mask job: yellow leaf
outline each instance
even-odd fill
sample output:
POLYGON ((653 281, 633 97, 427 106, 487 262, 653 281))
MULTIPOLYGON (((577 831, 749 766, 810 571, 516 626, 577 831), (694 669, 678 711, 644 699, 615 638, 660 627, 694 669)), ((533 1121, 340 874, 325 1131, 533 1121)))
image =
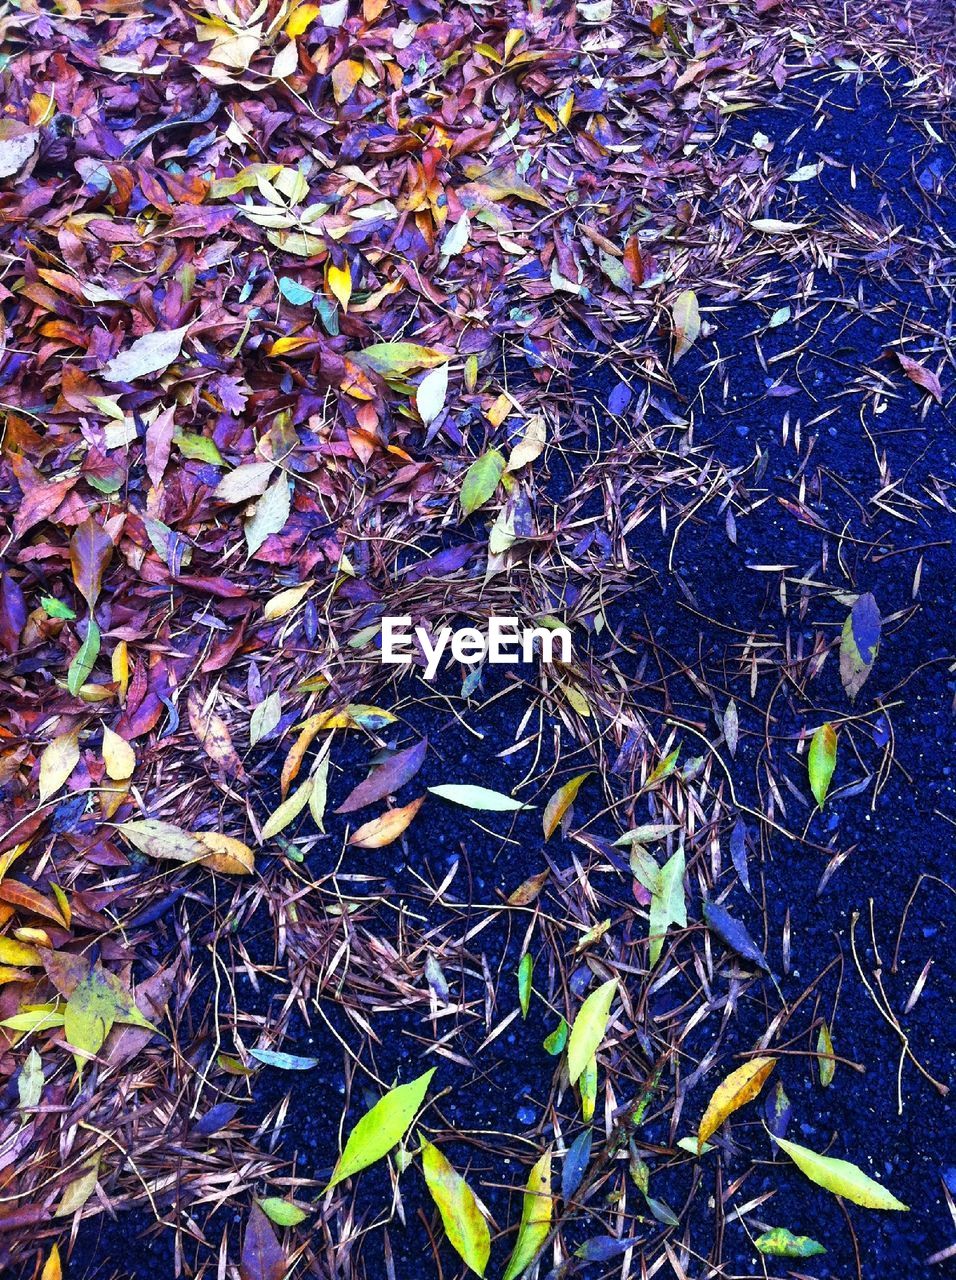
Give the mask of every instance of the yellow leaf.
POLYGON ((363 64, 353 59, 346 59, 336 64, 331 73, 334 99, 337 105, 342 105, 350 98, 363 73, 363 64))
POLYGON ((42 1270, 40 1280, 62 1280, 62 1268, 58 1246, 54 1244, 42 1270))
POLYGON ((550 1148, 536 1163, 530 1172, 523 1200, 521 1221, 515 1246, 502 1280, 516 1280, 532 1262, 543 1245, 550 1231, 553 1203, 551 1192, 551 1153, 550 1148))
POLYGON ((221 874, 236 875, 251 874, 254 870, 254 853, 247 845, 235 838, 217 832, 205 831, 192 833, 195 839, 210 852, 202 858, 203 865, 221 874))
POLYGON ((30 967, 42 966, 42 959, 39 952, 34 947, 5 936, 0 938, 0 963, 11 966, 30 967))
POLYGON ((586 771, 563 784, 547 803, 543 816, 543 826, 545 839, 549 840, 561 823, 564 817, 574 800, 580 787, 589 775, 591 771, 586 771))
POLYGON ((119 696, 121 703, 125 700, 129 679, 128 643, 121 639, 115 647, 111 656, 111 672, 113 681, 117 684, 119 696))
POLYGON ((295 10, 286 25, 286 33, 293 39, 304 33, 311 24, 320 13, 320 6, 312 3, 300 4, 295 10))
POLYGON ((132 776, 136 763, 135 751, 123 738, 108 727, 104 725, 103 733, 102 752, 107 774, 113 781, 124 781, 132 776))
POLYGON ((424 795, 404 806, 388 810, 385 814, 362 825, 349 838, 348 843, 365 848, 379 848, 390 844, 403 833, 417 813, 424 800, 424 795))
POLYGON ((315 338, 304 336, 287 336, 276 339, 271 345, 269 349, 269 355, 280 355, 294 351, 313 342, 315 338))
POLYGON ((327 282, 330 291, 342 307, 343 311, 347 311, 352 291, 352 282, 351 271, 347 263, 340 267, 330 262, 327 272, 327 282))
POLYGON ((313 584, 314 579, 309 579, 298 586, 279 592, 266 603, 263 613, 264 618, 269 621, 277 620, 287 615, 305 598, 313 584))
POLYGON ((39 772, 39 796, 41 803, 57 792, 68 779, 79 761, 79 728, 59 735, 50 742, 41 754, 39 772))
POLYGON ((899 1211, 908 1211, 908 1206, 902 1203, 885 1188, 849 1161, 822 1155, 794 1142, 773 1136, 773 1141, 786 1152, 809 1179, 833 1194, 868 1208, 899 1211))
POLYGON ((750 1060, 734 1071, 717 1087, 708 1104, 698 1130, 698 1151, 702 1150, 703 1145, 733 1113, 757 1096, 775 1066, 776 1059, 771 1057, 759 1057, 750 1060))

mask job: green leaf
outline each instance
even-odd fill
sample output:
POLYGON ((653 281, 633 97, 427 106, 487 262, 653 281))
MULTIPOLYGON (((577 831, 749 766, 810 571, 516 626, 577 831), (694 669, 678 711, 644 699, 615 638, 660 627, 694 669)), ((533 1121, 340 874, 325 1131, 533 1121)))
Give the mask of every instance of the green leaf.
POLYGON ((506 460, 498 450, 492 449, 482 455, 472 463, 465 475, 462 485, 460 499, 463 513, 466 517, 479 508, 493 496, 501 478, 506 460))
POLYGON ((837 735, 829 721, 819 727, 813 735, 808 756, 808 767, 810 786, 818 805, 822 808, 824 804, 835 768, 837 753, 837 735))
POLYGON ((787 1153, 810 1180, 834 1194, 867 1208, 902 1211, 907 1211, 909 1207, 898 1200, 885 1188, 848 1161, 819 1154, 803 1146, 779 1137, 774 1137, 773 1141, 787 1153))
MULTIPOLYGON (((114 1024, 119 1023, 153 1029, 136 1005, 131 991, 125 988, 117 976, 95 964, 86 976, 79 981, 69 997, 64 1014, 64 1033, 69 1044, 83 1054, 94 1056, 98 1053, 114 1024)), ((83 1058, 77 1057, 77 1067, 82 1072, 83 1058)))
POLYGON ((470 1269, 480 1276, 484 1275, 490 1253, 490 1232, 473 1192, 440 1151, 432 1144, 426 1141, 422 1147, 422 1165, 426 1184, 439 1210, 448 1241, 470 1269))
POLYGON ((444 799, 469 808, 488 811, 512 811, 531 807, 502 793, 482 786, 466 784, 441 784, 427 788, 430 792, 444 799))
POLYGON ((77 616, 76 612, 68 605, 52 596, 45 595, 40 597, 40 602, 49 617, 71 620, 75 619, 77 616))
POLYGON ((575 1084, 600 1046, 605 1034, 611 1005, 617 991, 618 983, 616 977, 604 983, 588 996, 579 1010, 570 1033, 568 1045, 568 1068, 570 1084, 575 1084))
POLYGON ((553 1203, 551 1192, 551 1152, 549 1149, 535 1164, 530 1173, 523 1199, 522 1214, 517 1240, 502 1280, 516 1280, 534 1261, 550 1231, 553 1203))
POLYGON ((544 1050, 552 1056, 558 1056, 564 1049, 568 1039, 569 1029, 567 1021, 562 1017, 557 1028, 546 1037, 543 1043, 544 1050))
POLYGON ((532 978, 534 961, 530 952, 525 952, 520 961, 518 971, 518 995, 523 1018, 526 1018, 529 1010, 532 987, 532 978))
POLYGON ((762 1253, 773 1256, 800 1258, 806 1258, 828 1252, 825 1247, 811 1237, 795 1235, 787 1228, 774 1228, 765 1232, 754 1241, 756 1248, 762 1253))
POLYGON ((835 1074, 836 1062, 833 1056, 833 1045, 830 1032, 826 1022, 821 1024, 818 1035, 816 1048, 818 1053, 827 1056, 818 1058, 820 1084, 824 1087, 828 1087, 832 1082, 835 1074))
POLYGON ((683 848, 679 848, 661 869, 658 888, 652 892, 649 927, 650 947, 650 966, 654 967, 661 954, 667 929, 673 924, 684 928, 687 923, 686 905, 683 880, 685 869, 685 857, 683 848))
POLYGON ((398 341, 374 344, 357 353, 353 358, 359 363, 386 377, 404 374, 420 369, 432 368, 445 362, 448 358, 448 353, 411 342, 398 341))
POLYGON ((313 778, 309 777, 289 796, 280 804, 267 820, 262 829, 262 839, 267 840, 272 838, 280 832, 294 820, 310 801, 313 788, 315 784, 313 778))
POLYGON ((383 1157, 404 1137, 421 1105, 436 1068, 432 1068, 409 1083, 395 1087, 383 1096, 356 1124, 336 1165, 326 1191, 383 1157))
POLYGON ((309 1211, 303 1209, 291 1202, 278 1197, 266 1197, 257 1201, 262 1210, 271 1221, 277 1225, 284 1227, 292 1227, 298 1225, 309 1216, 309 1211))
POLYGON ((91 616, 87 623, 86 635, 71 663, 67 677, 67 687, 70 693, 76 696, 93 670, 100 650, 100 628, 91 616))
POLYGON ((592 1056, 579 1077, 578 1082, 582 1111, 582 1118, 585 1123, 590 1123, 593 1117, 597 1098, 597 1081, 598 1073, 596 1057, 592 1056))
POLYGON ((215 466, 224 466, 225 462, 214 440, 210 438, 197 433, 189 433, 181 432, 174 437, 174 441, 182 454, 189 459, 203 462, 215 466))

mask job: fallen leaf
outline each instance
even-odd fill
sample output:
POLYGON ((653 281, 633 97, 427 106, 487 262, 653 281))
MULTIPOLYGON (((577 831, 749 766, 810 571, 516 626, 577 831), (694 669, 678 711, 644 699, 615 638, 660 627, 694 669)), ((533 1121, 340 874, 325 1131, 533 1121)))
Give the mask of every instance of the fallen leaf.
POLYGON ((565 815, 573 803, 582 784, 591 775, 589 770, 570 779, 561 786, 548 802, 543 813, 543 827, 545 839, 549 840, 560 825, 565 815))
POLYGON ((674 345, 672 363, 676 364, 691 348, 699 336, 701 323, 698 300, 695 292, 689 289, 683 291, 674 302, 671 313, 674 338, 674 345))
POLYGON ((618 987, 617 979, 610 979, 601 985, 586 998, 574 1020, 568 1042, 568 1071, 570 1083, 575 1084, 599 1047, 605 1035, 610 1009, 618 987))
POLYGON ((384 814, 360 826, 348 839, 349 844, 364 848, 381 848, 393 842, 405 831, 417 813, 424 800, 424 795, 401 807, 390 809, 384 814))
POLYGON ((148 375, 165 369, 179 357, 183 341, 189 328, 188 324, 176 329, 165 331, 158 330, 148 333, 134 341, 127 350, 120 352, 109 361, 102 372, 108 381, 129 383, 148 375))
POLYGON ((326 1192, 345 1179, 364 1169, 385 1155, 402 1140, 410 1127, 422 1103, 436 1068, 432 1068, 408 1083, 391 1089, 359 1120, 351 1132, 326 1188, 326 1192))
POLYGON ((428 791, 450 802, 473 809, 489 811, 512 811, 531 807, 502 793, 479 785, 467 784, 441 784, 427 788, 428 791))
POLYGON ((915 384, 929 393, 941 406, 943 402, 941 382, 938 375, 919 362, 899 351, 894 351, 895 355, 908 378, 915 384))
POLYGON ((902 1211, 907 1211, 908 1207, 893 1196, 888 1190, 850 1162, 837 1158, 821 1155, 803 1146, 780 1137, 774 1137, 774 1142, 791 1157, 803 1173, 813 1182, 836 1195, 867 1208, 902 1211))
POLYGON ((550 1149, 535 1163, 530 1172, 523 1198, 522 1213, 517 1240, 502 1280, 516 1280, 533 1262, 550 1232, 553 1206, 551 1191, 551 1166, 552 1158, 550 1149))
POLYGON ((438 1149, 425 1140, 422 1145, 422 1167, 426 1183, 439 1211, 448 1241, 470 1269, 480 1276, 484 1276, 490 1253, 490 1231, 473 1193, 467 1183, 438 1149))
POLYGON ((750 1060, 729 1074, 717 1088, 711 1098, 699 1125, 697 1138, 698 1152, 702 1151, 704 1144, 731 1115, 758 1095, 777 1062, 774 1057, 758 1057, 750 1060))
POLYGON ((837 752, 837 734, 830 723, 825 723, 814 732, 808 755, 808 771, 811 790, 820 808, 824 805, 836 764, 837 752))

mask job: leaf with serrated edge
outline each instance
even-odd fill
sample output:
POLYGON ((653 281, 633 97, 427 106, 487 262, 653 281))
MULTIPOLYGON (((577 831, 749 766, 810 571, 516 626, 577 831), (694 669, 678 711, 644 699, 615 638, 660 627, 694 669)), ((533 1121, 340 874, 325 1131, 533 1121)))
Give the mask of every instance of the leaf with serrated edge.
POLYGON ((776 1059, 772 1057, 759 1057, 750 1060, 729 1074, 714 1092, 702 1117, 698 1131, 698 1152, 702 1151, 704 1144, 731 1115, 757 1096, 775 1066, 776 1059))

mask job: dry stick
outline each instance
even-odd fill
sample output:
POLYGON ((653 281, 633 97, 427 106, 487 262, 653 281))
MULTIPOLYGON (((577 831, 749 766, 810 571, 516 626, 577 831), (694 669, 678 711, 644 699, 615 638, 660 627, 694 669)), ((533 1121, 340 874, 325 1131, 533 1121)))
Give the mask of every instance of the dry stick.
POLYGON ((896 1018, 880 985, 880 991, 886 1006, 885 1008, 865 975, 857 953, 855 938, 855 930, 859 917, 859 911, 854 911, 851 918, 850 939, 853 958, 862 981, 882 1017, 901 1038, 902 1050, 898 1071, 898 1115, 903 1114, 902 1077, 903 1062, 907 1056, 928 1082, 944 1097, 949 1093, 949 1087, 933 1078, 915 1056, 910 1048, 908 1036, 896 1018))

